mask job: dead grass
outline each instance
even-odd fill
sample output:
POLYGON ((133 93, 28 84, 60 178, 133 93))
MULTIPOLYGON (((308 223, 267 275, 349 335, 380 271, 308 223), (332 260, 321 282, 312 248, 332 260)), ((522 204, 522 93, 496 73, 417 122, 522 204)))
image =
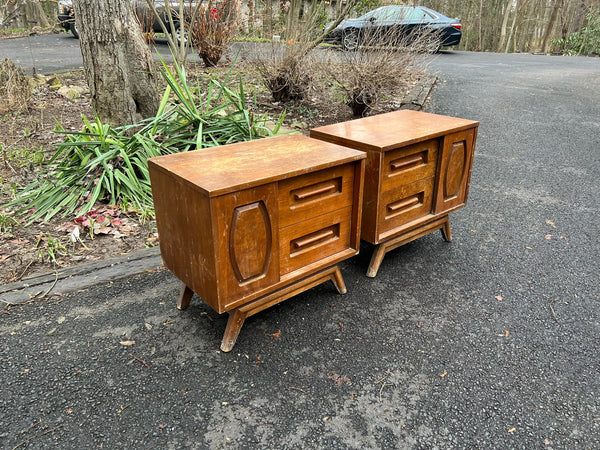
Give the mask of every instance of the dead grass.
POLYGON ((8 59, 5 59, 0 65, 0 115, 10 111, 22 111, 27 108, 28 103, 32 95, 32 85, 21 69, 8 59))

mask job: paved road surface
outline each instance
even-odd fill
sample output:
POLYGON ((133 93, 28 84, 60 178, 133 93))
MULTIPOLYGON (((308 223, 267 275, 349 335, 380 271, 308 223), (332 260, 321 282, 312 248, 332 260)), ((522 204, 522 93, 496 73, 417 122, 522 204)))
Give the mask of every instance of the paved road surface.
MULTIPOLYGON (((59 34, 40 35, 21 38, 0 40, 0 60, 7 58, 24 68, 27 73, 36 73, 47 74, 59 73, 82 67, 83 62, 79 45, 79 40, 74 38, 70 33, 57 33, 59 34)), ((170 55, 169 49, 164 39, 157 39, 155 49, 165 58, 169 61, 170 55)), ((192 54, 191 59, 196 56, 192 54)))
POLYGON ((428 110, 481 121, 468 206, 451 216, 454 241, 446 244, 438 233, 428 235, 387 255, 375 280, 364 277, 372 249, 365 245, 358 256, 341 265, 349 293, 341 297, 328 283, 248 319, 231 354, 217 351, 226 321, 195 298, 187 312, 178 312, 174 306, 180 284, 166 271, 153 272, 67 294, 61 299, 13 307, 0 315, 0 447, 11 448, 23 443, 25 448, 226 448, 589 449, 600 448, 600 314, 599 299, 600 59, 448 52, 440 55, 431 66, 445 82, 437 87, 428 110))

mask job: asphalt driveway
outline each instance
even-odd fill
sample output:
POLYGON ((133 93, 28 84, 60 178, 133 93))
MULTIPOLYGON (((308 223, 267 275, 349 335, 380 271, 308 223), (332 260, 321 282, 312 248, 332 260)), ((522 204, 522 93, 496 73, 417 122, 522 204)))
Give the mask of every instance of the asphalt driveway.
POLYGON ((481 121, 467 207, 451 215, 453 243, 447 243, 435 232, 388 254, 374 280, 364 276, 372 249, 365 244, 359 255, 341 265, 349 293, 340 296, 329 282, 248 319, 231 354, 218 351, 227 317, 215 314, 195 296, 188 311, 180 312, 174 307, 180 284, 167 271, 153 271, 0 312, 0 448, 40 448, 52 446, 63 448, 403 448, 600 449, 600 239, 600 59, 449 52, 437 56, 431 67, 443 81, 436 89, 427 111, 481 121))

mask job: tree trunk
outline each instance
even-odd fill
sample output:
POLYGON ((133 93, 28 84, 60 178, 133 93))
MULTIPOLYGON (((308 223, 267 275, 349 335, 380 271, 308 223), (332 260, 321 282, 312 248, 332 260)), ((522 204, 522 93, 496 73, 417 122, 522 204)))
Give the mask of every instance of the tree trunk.
POLYGON ((273 15, 272 0, 267 0, 264 2, 263 13, 263 38, 271 39, 273 32, 273 15))
POLYGON ((504 15, 500 35, 500 40, 498 44, 497 51, 499 52, 503 51, 504 46, 506 38, 507 27, 512 5, 513 5, 513 0, 507 0, 505 7, 504 15))
POLYGON ((51 26, 49 22, 45 12, 42 6, 38 0, 27 0, 25 5, 27 13, 28 23, 29 27, 37 25, 47 28, 51 26))
POLYGON ((483 51, 482 32, 483 11, 483 0, 480 0, 479 14, 478 33, 478 43, 477 50, 479 51, 483 51))
POLYGON ((550 38, 554 29, 555 25, 557 21, 559 8, 562 6, 563 0, 555 0, 555 2, 551 14, 549 21, 544 34, 541 51, 544 53, 547 53, 550 41, 550 38))
POLYGON ((253 31, 253 30, 255 26, 255 19, 256 9, 255 0, 247 0, 248 15, 247 30, 248 31, 253 31))
POLYGON ((506 44, 506 48, 504 50, 505 53, 508 53, 510 48, 511 41, 515 32, 516 22, 519 10, 518 5, 515 5, 515 9, 513 17, 512 23, 506 44))
POLYGON ((140 28, 134 18, 129 0, 74 0, 74 6, 77 26, 80 36, 80 42, 86 79, 90 89, 92 104, 97 115, 103 122, 116 126, 138 123, 141 119, 154 116, 158 108, 159 98, 156 86, 154 62, 149 48, 144 41, 140 28))

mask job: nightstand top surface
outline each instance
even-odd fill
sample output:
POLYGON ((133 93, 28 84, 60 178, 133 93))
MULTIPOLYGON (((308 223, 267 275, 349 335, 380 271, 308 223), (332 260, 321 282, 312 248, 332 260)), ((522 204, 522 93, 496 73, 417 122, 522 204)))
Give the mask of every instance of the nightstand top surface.
POLYGON ((392 112, 349 121, 320 127, 311 130, 310 136, 367 151, 386 151, 445 135, 451 132, 460 131, 478 126, 480 122, 411 110, 400 110, 392 112))
POLYGON ((156 169, 180 179, 211 197, 217 196, 303 174, 366 158, 366 153, 301 135, 282 135, 273 137, 157 157, 149 159, 148 163, 156 169))

